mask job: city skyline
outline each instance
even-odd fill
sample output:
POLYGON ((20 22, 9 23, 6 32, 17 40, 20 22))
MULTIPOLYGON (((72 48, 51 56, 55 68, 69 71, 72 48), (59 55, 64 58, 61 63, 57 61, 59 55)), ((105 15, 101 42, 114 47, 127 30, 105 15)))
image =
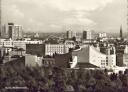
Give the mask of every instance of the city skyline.
POLYGON ((126 19, 127 11, 126 6, 127 8, 126 1, 126 0, 79 0, 32 0, 31 1, 31 3, 30 0, 3 0, 2 3, 2 23, 13 22, 24 26, 24 31, 30 31, 35 32, 33 31, 40 32, 62 32, 65 30, 71 29, 76 32, 81 31, 88 29, 90 29, 94 30, 98 32, 119 32, 120 28, 120 25, 122 25, 123 31, 126 32, 126 19))

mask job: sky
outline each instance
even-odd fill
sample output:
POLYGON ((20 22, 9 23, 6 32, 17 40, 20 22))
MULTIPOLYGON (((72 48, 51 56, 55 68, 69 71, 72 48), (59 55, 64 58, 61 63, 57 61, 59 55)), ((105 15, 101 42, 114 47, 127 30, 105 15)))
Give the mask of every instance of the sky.
POLYGON ((121 24, 123 26, 123 30, 126 31, 126 18, 127 12, 126 7, 126 0, 2 0, 2 23, 5 24, 9 22, 12 22, 16 24, 23 25, 24 31, 41 32, 63 32, 67 30, 72 30, 78 32, 85 30, 93 30, 99 32, 118 32, 120 29, 121 24))

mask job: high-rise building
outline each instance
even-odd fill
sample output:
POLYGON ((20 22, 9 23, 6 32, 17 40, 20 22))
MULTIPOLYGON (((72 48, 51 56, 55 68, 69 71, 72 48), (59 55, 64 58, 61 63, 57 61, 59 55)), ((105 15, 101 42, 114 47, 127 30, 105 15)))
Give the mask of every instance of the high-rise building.
POLYGON ((12 39, 14 40, 18 39, 22 39, 23 37, 23 29, 21 25, 14 25, 14 30, 12 32, 12 39))
POLYGON ((83 39, 86 40, 91 40, 92 39, 92 35, 90 31, 83 31, 83 39))
POLYGON ((12 33, 14 29, 14 23, 8 23, 7 27, 9 38, 12 38, 12 33))
POLYGON ((1 37, 5 39, 8 38, 9 38, 8 29, 7 30, 7 25, 3 25, 2 28, 1 33, 1 37))
POLYGON ((70 38, 76 37, 76 32, 71 31, 67 31, 67 39, 72 39, 70 38))
POLYGON ((22 39, 23 37, 23 31, 22 26, 18 25, 16 25, 13 23, 8 23, 8 24, 3 26, 2 33, 2 37, 5 38, 11 38, 13 40, 22 39))

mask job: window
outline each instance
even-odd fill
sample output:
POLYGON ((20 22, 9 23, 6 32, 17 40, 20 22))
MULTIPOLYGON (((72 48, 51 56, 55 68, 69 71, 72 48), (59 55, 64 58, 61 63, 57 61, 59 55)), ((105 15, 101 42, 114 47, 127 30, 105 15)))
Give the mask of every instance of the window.
POLYGON ((42 60, 42 64, 45 64, 45 62, 46 61, 42 60))

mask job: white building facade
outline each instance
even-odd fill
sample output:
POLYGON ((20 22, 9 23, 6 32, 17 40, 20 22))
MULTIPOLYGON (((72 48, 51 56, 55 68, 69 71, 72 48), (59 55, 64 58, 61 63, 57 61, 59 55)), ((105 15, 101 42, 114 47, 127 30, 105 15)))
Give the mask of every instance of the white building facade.
POLYGON ((100 38, 106 38, 107 36, 107 35, 104 31, 103 33, 99 33, 98 36, 100 38))
POLYGON ((63 54, 68 53, 70 48, 74 48, 76 46, 72 44, 45 44, 45 55, 51 55, 51 57, 54 53, 63 54))
MULTIPOLYGON (((86 63, 94 65, 100 68, 112 68, 116 66, 116 55, 115 54, 111 55, 107 55, 102 53, 95 48, 95 47, 87 45, 87 46, 82 47, 80 50, 74 51, 72 53, 72 57, 75 57, 75 60, 74 58, 71 67, 73 64, 73 63, 77 65, 78 63, 83 63, 84 65, 84 63, 88 64, 86 63), (76 59, 77 61, 75 61, 76 59), (77 62, 77 64, 75 63, 77 62)), ((72 68, 76 68, 74 67, 76 66, 72 67, 72 68)))
POLYGON ((0 39, 0 47, 8 47, 8 48, 12 47, 23 48, 25 51, 26 49, 26 44, 40 44, 44 43, 40 40, 34 41, 20 40, 16 40, 14 41, 12 40, 0 39))
POLYGON ((43 57, 39 57, 36 55, 32 55, 29 54, 25 55, 25 66, 31 67, 42 66, 42 61, 43 57))

